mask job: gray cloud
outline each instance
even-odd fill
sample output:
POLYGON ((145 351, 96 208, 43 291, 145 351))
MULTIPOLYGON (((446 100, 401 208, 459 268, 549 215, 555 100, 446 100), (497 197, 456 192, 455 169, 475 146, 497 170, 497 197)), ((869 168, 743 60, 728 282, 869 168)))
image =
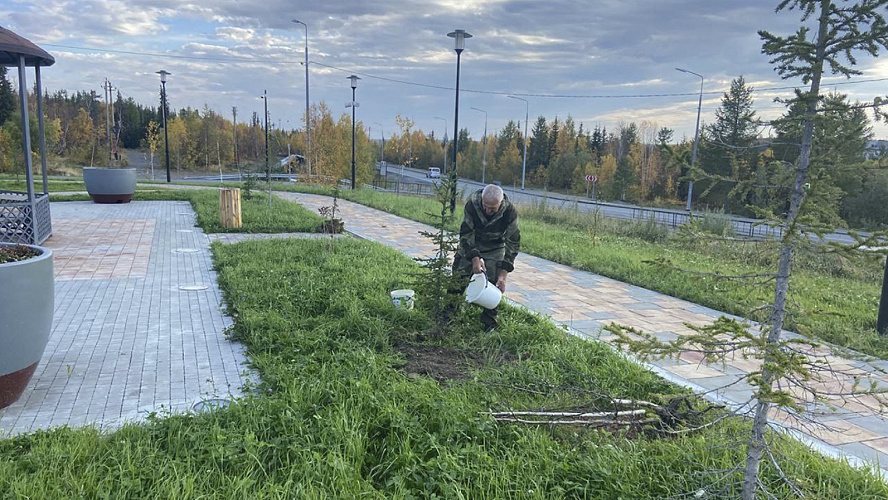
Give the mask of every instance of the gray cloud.
MULTIPOLYGON (((171 0, 82 0, 27 0, 0 7, 6 26, 39 43, 94 47, 185 56, 220 58, 216 60, 162 58, 45 47, 57 55, 58 65, 46 74, 48 88, 97 89, 104 77, 112 79, 125 94, 147 103, 157 102, 156 70, 162 67, 173 73, 168 86, 174 106, 211 107, 225 113, 233 104, 244 110, 260 109, 259 93, 268 88, 272 115, 297 126, 304 100, 303 29, 289 21, 296 17, 309 24, 309 42, 312 61, 312 101, 325 100, 335 112, 345 111, 343 104, 351 98, 344 72, 327 68, 323 64, 389 78, 449 87, 455 83, 455 58, 447 32, 458 27, 474 33, 463 56, 461 88, 544 94, 618 94, 694 92, 700 83, 693 76, 675 72, 674 67, 685 67, 706 76, 705 90, 720 90, 739 74, 763 86, 784 85, 760 51, 759 28, 786 34, 798 26, 797 12, 774 14, 776 1, 634 0, 577 1, 559 0, 429 0, 302 2, 271 0, 260 2, 194 0, 186 4, 171 0)), ((618 121, 649 120, 677 129, 677 136, 692 135, 696 101, 692 96, 642 99, 531 99, 531 116, 567 116, 613 127, 618 121)), ((358 88, 359 116, 365 123, 380 122, 393 131, 395 114, 411 115, 422 129, 443 128, 433 116, 453 117, 453 93, 365 77, 358 88)), ((471 105, 489 111, 491 129, 501 128, 508 119, 523 119, 523 104, 500 96, 467 92, 462 95, 460 123, 480 135, 484 116, 468 109, 471 105)), ((856 98, 870 99, 881 90, 875 84, 842 87, 856 98)), ((885 65, 864 57, 863 69, 874 76, 888 75, 885 65)), ((763 115, 777 113, 769 94, 756 96, 763 115)), ((704 121, 713 115, 719 96, 707 96, 704 121)))

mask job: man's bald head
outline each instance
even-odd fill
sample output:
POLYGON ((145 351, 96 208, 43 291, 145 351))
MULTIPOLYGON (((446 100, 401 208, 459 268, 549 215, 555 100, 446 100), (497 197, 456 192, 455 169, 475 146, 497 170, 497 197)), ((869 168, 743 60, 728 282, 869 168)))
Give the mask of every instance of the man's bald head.
POLYGON ((504 198, 503 190, 498 186, 489 183, 482 191, 482 204, 485 214, 492 215, 498 211, 504 198))

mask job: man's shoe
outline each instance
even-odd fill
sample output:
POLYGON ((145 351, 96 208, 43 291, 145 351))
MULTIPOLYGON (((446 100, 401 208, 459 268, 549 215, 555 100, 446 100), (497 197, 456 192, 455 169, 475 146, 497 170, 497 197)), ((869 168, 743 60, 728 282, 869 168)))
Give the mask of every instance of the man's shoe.
POLYGON ((487 325, 484 330, 484 333, 491 333, 495 331, 496 329, 496 325, 487 325))

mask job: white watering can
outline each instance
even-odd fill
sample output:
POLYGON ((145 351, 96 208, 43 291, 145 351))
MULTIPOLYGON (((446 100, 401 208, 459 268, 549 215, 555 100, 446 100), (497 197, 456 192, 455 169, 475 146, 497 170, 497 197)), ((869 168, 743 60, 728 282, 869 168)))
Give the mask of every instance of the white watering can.
POLYGON ((484 273, 473 274, 466 290, 466 302, 473 303, 479 305, 487 309, 492 309, 498 306, 502 297, 502 293, 497 287, 490 283, 484 273))

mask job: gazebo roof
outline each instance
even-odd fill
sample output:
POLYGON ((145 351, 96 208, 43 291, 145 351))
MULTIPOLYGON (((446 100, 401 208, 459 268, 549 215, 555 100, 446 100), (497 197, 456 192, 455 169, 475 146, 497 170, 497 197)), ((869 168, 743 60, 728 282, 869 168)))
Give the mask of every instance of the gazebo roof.
POLYGON ((53 65, 55 61, 54 57, 30 41, 5 28, 0 27, 0 66, 18 66, 19 62, 19 56, 24 54, 26 66, 49 66, 53 65))

